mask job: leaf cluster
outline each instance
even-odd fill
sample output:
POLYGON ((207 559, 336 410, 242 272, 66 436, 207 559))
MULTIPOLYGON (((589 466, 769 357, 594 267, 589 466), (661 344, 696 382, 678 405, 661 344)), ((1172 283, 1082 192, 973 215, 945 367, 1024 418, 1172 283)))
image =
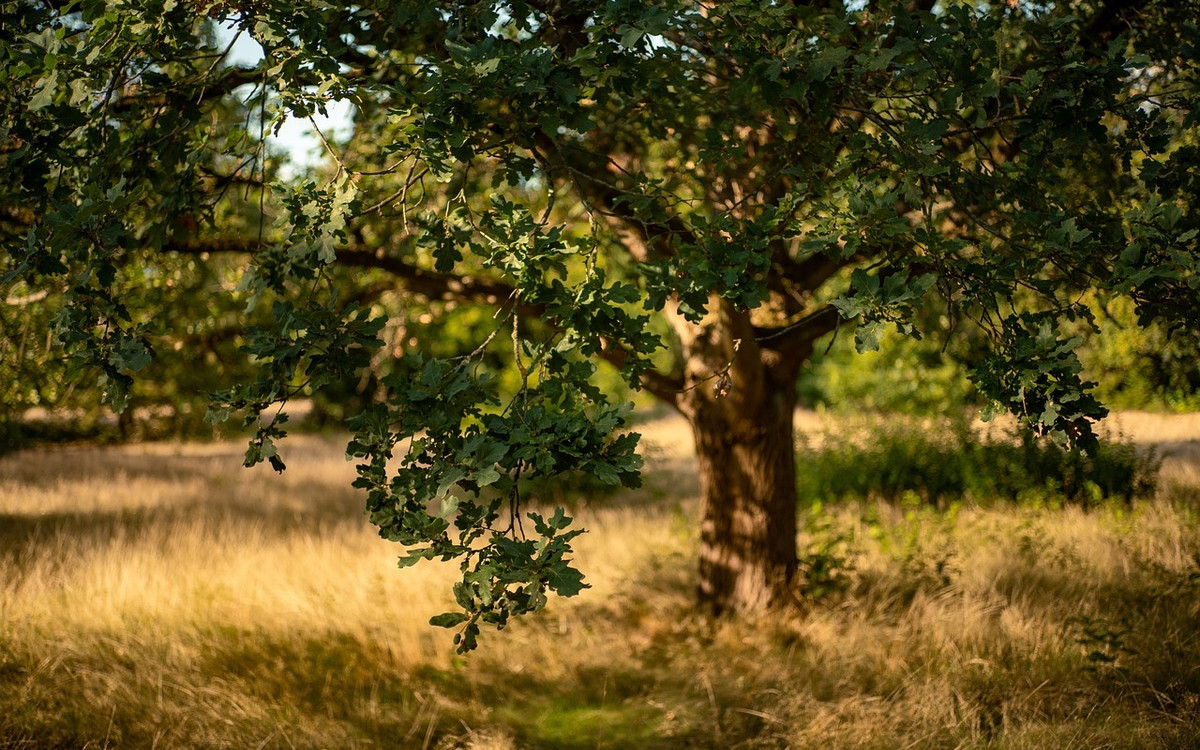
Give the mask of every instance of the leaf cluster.
POLYGON ((454 363, 408 355, 399 370, 388 376, 389 399, 350 420, 356 435, 348 447, 348 456, 358 461, 356 486, 366 490, 368 509, 382 536, 410 548, 399 564, 406 567, 424 559, 461 559, 462 581, 454 586, 461 611, 437 616, 432 622, 448 627, 464 625, 456 641, 463 652, 474 648, 481 623, 503 628, 511 615, 535 611, 545 606, 547 590, 571 597, 583 589, 582 574, 570 565, 570 542, 580 530, 565 531, 571 520, 559 508, 550 519, 521 509, 521 480, 576 471, 588 472, 604 483, 632 487, 640 483, 636 433, 614 434, 626 423, 623 410, 596 404, 594 388, 585 382, 591 366, 564 364, 562 372, 546 371, 538 386, 525 389, 500 412, 483 410, 498 401, 491 377, 474 371, 470 359, 454 363), (525 518, 532 521, 534 535, 526 537, 525 518))

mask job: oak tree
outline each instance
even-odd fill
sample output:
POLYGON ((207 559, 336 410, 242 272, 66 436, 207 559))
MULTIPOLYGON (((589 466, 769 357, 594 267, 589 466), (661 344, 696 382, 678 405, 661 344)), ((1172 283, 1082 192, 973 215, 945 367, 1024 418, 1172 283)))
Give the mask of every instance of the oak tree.
POLYGON ((948 320, 973 320, 991 347, 973 378, 984 396, 1054 440, 1086 446, 1103 408, 1080 377, 1076 332, 1090 317, 1085 292, 1130 299, 1141 323, 1171 331, 1197 328, 1200 134, 1197 15, 1188 3, 1158 1, 723 0, 392 0, 348 6, 316 0, 11 0, 0 5, 0 226, 6 299, 53 294, 57 350, 122 410, 135 376, 192 321, 172 279, 224 269, 204 293, 237 299, 253 375, 214 394, 212 419, 238 414, 256 430, 245 461, 284 467, 277 450, 289 399, 371 374, 376 398, 349 420, 361 487, 380 534, 405 546, 402 565, 435 558, 461 560, 456 611, 435 618, 471 649, 481 626, 542 607, 549 591, 572 596, 586 584, 570 560, 570 518, 521 510, 522 481, 577 470, 612 484, 636 485, 640 463, 625 409, 594 384, 599 364, 681 412, 694 428, 702 497, 699 597, 711 610, 760 610, 794 601, 798 568, 793 424, 797 379, 821 338, 840 330, 867 351, 888 327, 920 337, 923 306, 942 304, 948 320), (287 119, 307 119, 338 101, 352 104, 352 133, 340 139, 323 133, 325 166, 297 173, 270 153, 265 136, 287 119), (419 323, 471 308, 473 343, 448 352, 413 346, 419 323), (239 33, 261 45, 262 59, 249 65, 229 58, 239 33), (495 377, 504 365, 518 375, 504 392, 495 377))

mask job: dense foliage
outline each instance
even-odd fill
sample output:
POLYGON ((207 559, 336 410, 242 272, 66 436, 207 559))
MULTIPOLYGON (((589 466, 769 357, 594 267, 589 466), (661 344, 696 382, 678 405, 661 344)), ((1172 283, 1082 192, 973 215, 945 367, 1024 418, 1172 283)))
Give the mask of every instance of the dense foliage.
POLYGON ((548 590, 573 595, 585 584, 570 560, 568 518, 521 511, 521 479, 580 469, 613 484, 637 483, 636 436, 622 431, 626 414, 594 385, 595 359, 615 364, 627 382, 672 403, 693 421, 706 482, 701 590, 719 608, 779 601, 796 567, 790 417, 796 378, 819 337, 852 322, 858 350, 874 349, 888 328, 919 337, 923 309, 936 301, 951 321, 971 319, 987 339, 973 382, 989 401, 1063 443, 1090 440, 1089 421, 1105 412, 1079 375, 1076 328, 1093 317, 1081 297, 1090 290, 1131 300, 1139 323, 1170 333, 1197 326, 1200 138, 1196 19, 1182 4, 1107 2, 734 2, 523 0, 437 3, 396 0, 357 7, 296 0, 188 4, 170 0, 13 1, 0 7, 0 227, 7 298, 53 298, 54 358, 64 354, 72 373, 96 373, 103 397, 119 412, 156 353, 232 314, 250 369, 235 382, 216 383, 212 420, 239 415, 256 430, 245 459, 284 468, 275 443, 284 433, 287 401, 371 375, 376 395, 348 424, 371 516, 383 535, 410 548, 402 560, 462 558, 461 611, 438 617, 470 648, 480 627, 542 606, 548 590), (287 118, 306 118, 336 100, 353 103, 354 131, 345 141, 327 140, 327 167, 293 176, 270 161, 264 135, 287 118), (394 325, 399 310, 421 304, 437 315, 452 301, 495 309, 478 338, 453 354, 421 354, 394 325), (264 53, 255 65, 230 65, 217 23, 254 38, 264 53), (501 403, 492 360, 502 351, 521 375, 515 395, 501 403), (735 534, 742 517, 766 519, 752 535, 735 534))

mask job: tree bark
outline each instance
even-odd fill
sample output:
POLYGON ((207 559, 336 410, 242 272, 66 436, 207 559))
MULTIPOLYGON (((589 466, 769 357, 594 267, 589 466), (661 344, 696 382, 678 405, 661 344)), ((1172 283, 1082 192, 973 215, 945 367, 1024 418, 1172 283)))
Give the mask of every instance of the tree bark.
POLYGON ((717 614, 726 611, 759 612, 796 603, 793 587, 797 566, 797 509, 793 417, 796 404, 796 382, 801 360, 764 347, 754 340, 749 315, 719 301, 700 325, 676 320, 686 356, 686 387, 677 404, 692 425, 696 446, 702 503, 699 596, 702 604, 717 614))

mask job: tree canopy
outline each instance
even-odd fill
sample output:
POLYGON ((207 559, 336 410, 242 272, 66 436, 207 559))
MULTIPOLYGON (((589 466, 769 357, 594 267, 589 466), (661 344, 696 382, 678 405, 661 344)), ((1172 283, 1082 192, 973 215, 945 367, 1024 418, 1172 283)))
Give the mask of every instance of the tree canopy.
POLYGON ((521 480, 579 470, 612 484, 636 485, 640 463, 623 404, 611 403, 594 379, 599 361, 685 414, 696 431, 705 506, 700 591, 718 610, 778 603, 795 569, 795 475, 790 422, 798 375, 820 338, 846 325, 860 350, 874 349, 887 328, 918 338, 929 303, 985 332, 989 350, 972 377, 983 396, 1059 442, 1087 444, 1103 407, 1081 377, 1076 349, 1092 318, 1085 293, 1129 299, 1140 324, 1171 332, 1197 328, 1200 135, 1197 16, 1184 2, 1006 2, 525 0, 335 4, 313 0, 17 2, 0 5, 0 231, 6 299, 52 301, 8 310, 4 319, 51 318, 57 349, 119 411, 156 354, 218 328, 232 331, 249 364, 240 382, 215 383, 211 420, 236 415, 257 429, 245 459, 284 468, 277 449, 290 399, 371 375, 374 399, 349 420, 361 487, 379 533, 407 547, 401 563, 461 558, 458 611, 435 617, 471 649, 481 625, 542 607, 548 591, 572 596, 586 584, 570 562, 570 518, 522 511, 521 480), (287 119, 311 117, 336 101, 353 104, 353 131, 343 139, 324 136, 325 165, 297 175, 267 148, 266 135, 287 119), (452 351, 420 350, 410 339, 463 306, 491 311, 471 319, 474 339, 452 351), (219 25, 262 45, 261 62, 237 65, 219 25), (501 362, 520 373, 511 390, 496 386, 501 362))

